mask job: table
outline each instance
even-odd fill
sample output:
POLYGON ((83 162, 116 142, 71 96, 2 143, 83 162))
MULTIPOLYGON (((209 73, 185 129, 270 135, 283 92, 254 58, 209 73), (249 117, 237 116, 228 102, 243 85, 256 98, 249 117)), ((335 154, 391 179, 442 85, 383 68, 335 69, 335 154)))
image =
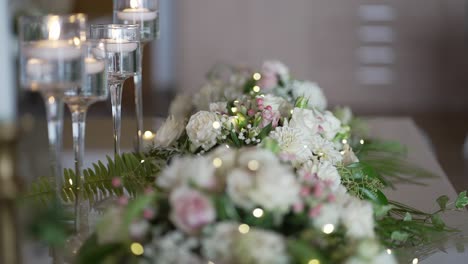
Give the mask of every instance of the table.
MULTIPOLYGON (((403 184, 397 185, 397 190, 386 190, 387 197, 429 212, 437 210, 435 199, 441 195, 447 195, 452 199, 456 198, 457 194, 435 157, 428 140, 410 118, 400 117, 381 117, 368 119, 371 135, 378 138, 396 140, 406 145, 409 151, 408 160, 415 164, 425 168, 440 177, 432 179, 426 181, 427 186, 420 186, 403 184)), ((107 119, 90 119, 87 125, 87 132, 85 166, 97 160, 104 159, 106 155, 112 155, 113 144, 112 137, 112 128, 111 117, 107 119)), ((45 121, 37 123, 33 133, 34 137, 26 135, 25 139, 22 143, 22 155, 25 159, 26 168, 22 171, 28 174, 32 171, 46 175, 48 170, 47 163, 47 142, 45 121)), ((454 263, 465 263, 468 258, 468 253, 457 253, 454 248, 448 248, 447 253, 439 252, 420 262, 425 264, 454 263)), ((444 219, 449 226, 461 229, 463 234, 468 237, 468 212, 446 214, 444 219)), ((134 119, 122 119, 122 150, 132 150, 132 141, 135 129, 134 119)), ((71 126, 69 120, 65 124, 64 144, 65 148, 64 161, 66 167, 73 167, 73 156, 71 148, 71 126)), ((50 263, 50 259, 42 251, 42 258, 31 255, 31 248, 25 251, 25 263, 50 263)), ((146 119, 145 124, 153 131, 161 123, 161 119, 146 119)))

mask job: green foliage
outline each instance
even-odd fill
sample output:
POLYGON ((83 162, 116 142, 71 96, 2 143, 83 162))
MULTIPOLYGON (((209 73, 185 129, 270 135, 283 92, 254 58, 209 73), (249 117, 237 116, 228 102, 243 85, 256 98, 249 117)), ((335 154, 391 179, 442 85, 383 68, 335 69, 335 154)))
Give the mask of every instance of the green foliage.
POLYGON ((468 205, 468 202, 467 191, 463 191, 465 192, 461 192, 457 198, 455 205, 457 209, 461 209, 468 205))
POLYGON ((431 178, 439 177, 432 173, 411 163, 406 159, 407 151, 406 147, 397 142, 377 140, 365 140, 363 145, 360 141, 353 145, 353 149, 361 162, 364 162, 379 172, 380 176, 385 179, 387 185, 391 187, 396 183, 407 183, 419 185, 424 185, 423 180, 431 178))
MULTIPOLYGON (((113 160, 107 156, 107 165, 100 161, 92 165, 92 168, 85 169, 83 172, 83 188, 79 190, 81 195, 91 202, 114 195, 118 196, 123 194, 125 189, 132 197, 143 191, 146 186, 153 184, 155 175, 160 169, 161 164, 157 164, 156 159, 151 157, 145 157, 138 154, 122 154, 113 160), (116 177, 120 178, 122 183, 122 187, 114 187, 111 180, 116 177)), ((25 197, 33 199, 47 205, 55 193, 54 183, 49 177, 42 177, 33 183, 25 197)), ((74 185, 77 181, 75 172, 71 169, 64 169, 64 183, 59 197, 65 202, 74 202, 77 190, 74 185)))

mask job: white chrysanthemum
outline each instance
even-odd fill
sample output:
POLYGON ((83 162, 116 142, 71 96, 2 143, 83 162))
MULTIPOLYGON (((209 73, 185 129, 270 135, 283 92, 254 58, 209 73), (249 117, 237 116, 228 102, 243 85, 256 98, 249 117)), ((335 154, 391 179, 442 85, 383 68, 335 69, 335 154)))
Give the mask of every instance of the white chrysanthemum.
POLYGON ((156 183, 160 187, 168 190, 172 190, 177 187, 191 185, 189 184, 194 184, 198 187, 211 190, 217 188, 217 181, 214 173, 215 169, 211 160, 206 157, 203 156, 199 157, 187 157, 175 158, 172 162, 161 174, 157 179, 156 183))
POLYGON ((315 155, 319 156, 321 160, 329 161, 330 162, 334 165, 342 161, 342 157, 341 153, 337 150, 335 148, 332 142, 329 141, 325 139, 318 135, 316 135, 311 138, 309 142, 309 146, 312 151, 315 155))
POLYGON ((302 96, 308 100, 308 104, 309 108, 315 107, 321 110, 325 110, 327 106, 327 100, 322 90, 316 83, 305 81, 293 81, 289 84, 292 91, 293 98, 296 99, 302 96))
POLYGON ((281 153, 285 153, 289 155, 293 155, 294 157, 293 163, 296 165, 303 163, 309 160, 313 157, 312 153, 307 144, 307 140, 305 139, 304 135, 300 129, 284 126, 286 127, 278 127, 270 133, 269 137, 276 140, 278 143, 281 153))
POLYGON ((192 101, 198 111, 208 111, 211 103, 214 102, 222 101, 223 97, 223 86, 224 84, 220 81, 212 80, 205 84, 193 97, 193 101, 192 101))
POLYGON ((215 263, 230 264, 236 264, 240 263, 247 264, 284 264, 289 263, 289 260, 284 239, 283 237, 275 233, 259 229, 251 228, 247 234, 241 234, 238 230, 239 224, 232 222, 222 222, 214 226, 213 233, 202 240, 202 254, 205 258, 210 260, 215 263))
POLYGON ((174 116, 169 116, 163 124, 158 130, 155 136, 154 141, 155 145, 161 147, 167 147, 171 146, 174 142, 178 140, 183 133, 185 129, 186 124, 184 120, 175 118, 174 116))
POLYGON ((200 264, 205 263, 193 252, 199 245, 198 240, 192 237, 188 238, 182 233, 178 231, 174 231, 162 237, 155 236, 152 242, 146 246, 145 245, 144 255, 146 258, 151 259, 155 261, 159 264, 175 264, 173 263, 200 264))
POLYGON ((217 143, 217 139, 221 134, 221 122, 217 114, 210 112, 204 111, 200 111, 192 116, 189 121, 186 127, 187 134, 193 146, 197 147, 195 148, 201 147, 205 150, 209 150, 217 143))
POLYGON ((227 102, 213 102, 215 103, 210 103, 209 108, 209 109, 211 112, 222 113, 227 113, 228 109, 227 108, 227 102))
POLYGON ((181 94, 176 96, 174 100, 172 101, 170 106, 169 109, 169 114, 170 116, 174 116, 175 118, 183 120, 189 117, 193 107, 192 101, 192 97, 189 95, 185 94, 181 94))
POLYGON ((294 108, 292 116, 288 126, 300 129, 305 135, 305 136, 309 138, 316 135, 319 131, 319 126, 322 122, 321 113, 314 109, 308 109, 294 108))
POLYGON ((288 117, 292 108, 291 104, 283 98, 281 97, 275 96, 271 94, 268 94, 263 97, 260 97, 263 99, 263 103, 264 107, 269 106, 271 106, 273 111, 275 112, 279 112, 282 117, 288 117))
POLYGON ((331 162, 324 160, 320 161, 310 161, 305 164, 302 169, 309 173, 317 175, 318 179, 322 181, 326 182, 333 191, 337 190, 341 183, 341 178, 338 171, 334 165, 331 162))
POLYGON ((371 203, 352 197, 345 206, 342 212, 342 221, 347 230, 346 232, 349 237, 354 239, 371 238, 375 236, 374 229, 374 218, 373 209, 371 203))
POLYGON ((322 134, 325 138, 329 140, 333 140, 338 133, 340 132, 341 128, 341 124, 340 120, 335 117, 330 111, 326 111, 323 115, 323 121, 320 125, 322 130, 322 134))

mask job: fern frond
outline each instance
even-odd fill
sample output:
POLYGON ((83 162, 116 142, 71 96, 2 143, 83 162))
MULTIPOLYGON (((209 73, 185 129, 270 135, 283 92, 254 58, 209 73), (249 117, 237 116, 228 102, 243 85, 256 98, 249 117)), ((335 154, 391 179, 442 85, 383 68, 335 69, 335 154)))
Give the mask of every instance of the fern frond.
MULTIPOLYGON (((93 167, 83 170, 83 189, 77 190, 74 185, 77 181, 75 172, 71 169, 65 169, 64 174, 63 185, 60 194, 62 201, 66 203, 70 203, 74 201, 76 197, 76 192, 79 191, 83 198, 93 203, 111 196, 120 196, 125 193, 133 197, 143 192, 146 186, 153 184, 156 174, 160 171, 165 161, 149 156, 138 154, 128 154, 117 155, 114 160, 107 155, 107 166, 101 160, 91 165, 93 167), (116 177, 120 177, 122 184, 120 187, 113 187, 112 180, 116 177)), ((26 199, 31 199, 46 205, 51 201, 55 194, 54 180, 49 177, 41 177, 32 183, 27 194, 25 196, 26 199)))

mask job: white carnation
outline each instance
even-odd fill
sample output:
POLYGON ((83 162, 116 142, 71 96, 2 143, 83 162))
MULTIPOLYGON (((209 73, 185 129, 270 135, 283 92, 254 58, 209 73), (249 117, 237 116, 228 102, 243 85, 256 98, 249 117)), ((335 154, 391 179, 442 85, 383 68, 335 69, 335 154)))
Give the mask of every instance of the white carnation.
POLYGON ((309 108, 317 108, 321 110, 325 110, 327 106, 327 100, 322 90, 316 83, 305 81, 292 81, 290 84, 290 88, 292 91, 293 98, 296 99, 302 96, 308 100, 308 104, 309 108))
POLYGON ((263 100, 263 104, 266 108, 266 106, 271 106, 273 111, 275 112, 279 112, 281 116, 285 117, 289 116, 290 112, 292 108, 291 104, 281 97, 275 96, 271 94, 268 94, 263 97, 261 97, 263 100))
POLYGON ((346 232, 349 237, 354 239, 371 238, 375 236, 374 229, 374 218, 373 209, 371 203, 352 197, 345 206, 342 212, 342 221, 347 230, 346 232))
POLYGON ((205 150, 209 150, 217 143, 217 139, 221 134, 221 122, 217 114, 210 112, 204 111, 200 111, 192 116, 189 121, 186 127, 187 134, 193 146, 197 148, 201 147, 205 150))
POLYGON ((162 237, 155 236, 155 237, 151 243, 145 247, 144 254, 146 258, 154 260, 159 264, 172 264, 176 263, 193 264, 201 264, 205 262, 200 259, 193 251, 198 247, 199 243, 195 238, 188 238, 182 233, 178 231, 174 231, 162 237))
POLYGON ((269 137, 276 140, 278 143, 281 153, 285 153, 294 156, 293 164, 297 165, 305 162, 313 157, 311 151, 307 145, 307 141, 304 135, 300 129, 289 127, 283 126, 285 127, 278 127, 270 133, 269 137))
POLYGON ((277 60, 269 60, 264 62, 262 68, 262 72, 273 73, 278 76, 280 80, 284 83, 288 81, 290 77, 289 69, 286 65, 281 62, 277 60))
POLYGON ((317 217, 313 218, 313 224, 316 228, 321 230, 325 225, 330 224, 337 226, 339 222, 341 216, 340 212, 341 208, 338 204, 328 203, 329 204, 325 204, 321 207, 319 215, 317 217))
POLYGON ((318 135, 316 135, 311 138, 309 142, 309 146, 312 151, 314 154, 319 156, 321 160, 329 161, 330 162, 334 165, 342 161, 342 157, 341 153, 337 150, 335 148, 334 144, 318 135))
POLYGON ((333 140, 338 133, 340 132, 341 128, 341 123, 331 112, 327 111, 323 114, 323 121, 320 125, 322 130, 322 134, 325 138, 329 140, 333 140))
POLYGON ((320 112, 314 109, 308 109, 294 108, 292 116, 288 126, 300 129, 305 135, 305 136, 309 138, 315 136, 319 131, 319 126, 322 122, 323 119, 320 112))
POLYGON ((251 228, 247 234, 239 234, 238 229, 239 223, 229 222, 222 222, 214 226, 213 233, 202 240, 202 255, 215 263, 230 264, 236 264, 240 263, 247 264, 285 264, 289 262, 285 241, 282 236, 272 232, 259 229, 251 228))
POLYGON ((193 107, 192 103, 192 99, 190 95, 184 94, 180 94, 175 97, 175 98, 172 102, 169 108, 169 115, 174 117, 178 119, 183 119, 181 120, 188 118, 191 112, 193 107))
POLYGON ((163 147, 169 147, 178 140, 183 133, 185 129, 185 120, 177 119, 173 116, 169 116, 163 124, 158 130, 155 136, 154 141, 156 146, 163 147))
POLYGON ((278 158, 271 152, 267 150, 253 148, 239 153, 239 165, 242 167, 232 171, 227 177, 227 190, 228 194, 235 204, 247 210, 251 209, 255 206, 259 206, 268 210, 277 211, 283 213, 287 212, 292 205, 298 200, 299 188, 300 188, 295 176, 289 167, 280 164, 278 158))
POLYGON ((303 170, 317 176, 319 180, 323 181, 329 184, 332 191, 337 190, 341 183, 341 178, 338 171, 334 165, 331 162, 324 160, 320 161, 310 161, 303 165, 303 170))
POLYGON ((217 181, 214 174, 215 169, 211 160, 203 156, 198 157, 187 157, 175 158, 172 162, 161 174, 157 179, 157 185, 162 188, 169 190, 172 190, 180 186, 187 186, 190 184, 194 184, 198 187, 211 190, 217 187, 217 181))

